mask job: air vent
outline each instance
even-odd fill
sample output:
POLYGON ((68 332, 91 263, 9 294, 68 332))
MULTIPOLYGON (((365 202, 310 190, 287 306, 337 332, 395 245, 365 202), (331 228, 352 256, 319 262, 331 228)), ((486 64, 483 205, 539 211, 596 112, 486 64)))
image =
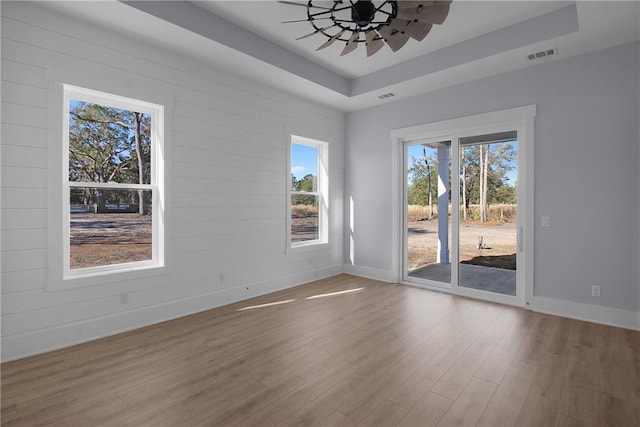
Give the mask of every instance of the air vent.
POLYGON ((378 96, 379 99, 384 99, 396 96, 396 94, 392 92, 388 92, 390 93, 383 94, 378 96))
POLYGON ((535 60, 550 56, 555 55, 558 53, 557 48, 553 48, 551 49, 543 50, 538 52, 532 53, 527 55, 528 60, 535 60))

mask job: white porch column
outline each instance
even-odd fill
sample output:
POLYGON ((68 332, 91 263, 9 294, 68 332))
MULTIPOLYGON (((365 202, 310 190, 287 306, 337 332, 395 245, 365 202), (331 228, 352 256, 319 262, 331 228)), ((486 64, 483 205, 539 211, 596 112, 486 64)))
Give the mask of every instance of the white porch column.
POLYGON ((438 240, 437 263, 449 264, 448 230, 449 174, 449 165, 450 147, 439 143, 437 151, 438 165, 438 240))

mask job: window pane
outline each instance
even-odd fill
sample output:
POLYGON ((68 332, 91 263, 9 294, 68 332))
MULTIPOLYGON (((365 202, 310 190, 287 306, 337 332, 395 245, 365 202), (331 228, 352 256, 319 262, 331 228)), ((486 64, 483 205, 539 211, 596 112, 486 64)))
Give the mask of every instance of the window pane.
POLYGON ((70 269, 75 269, 152 260, 152 192, 147 190, 119 190, 88 188, 72 188, 70 195, 70 269))
POLYGON ((292 191, 317 192, 318 160, 318 148, 292 143, 291 146, 291 163, 292 191))
POLYGON ((151 115, 71 99, 69 103, 69 180, 79 182, 106 182, 150 184, 151 168, 151 115))
POLYGON ((299 242, 319 239, 318 212, 318 197, 314 195, 304 195, 296 194, 291 196, 291 238, 292 242, 299 242))

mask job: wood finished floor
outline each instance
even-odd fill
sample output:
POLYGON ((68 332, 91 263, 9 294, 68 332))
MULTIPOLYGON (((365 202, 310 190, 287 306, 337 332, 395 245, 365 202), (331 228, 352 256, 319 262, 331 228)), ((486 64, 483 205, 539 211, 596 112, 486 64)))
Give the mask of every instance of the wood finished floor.
POLYGON ((640 426, 640 333, 406 287, 343 275, 262 297, 66 349, 2 365, 2 426, 309 426, 476 426, 640 426), (314 298, 310 297, 361 288, 355 291, 314 298))

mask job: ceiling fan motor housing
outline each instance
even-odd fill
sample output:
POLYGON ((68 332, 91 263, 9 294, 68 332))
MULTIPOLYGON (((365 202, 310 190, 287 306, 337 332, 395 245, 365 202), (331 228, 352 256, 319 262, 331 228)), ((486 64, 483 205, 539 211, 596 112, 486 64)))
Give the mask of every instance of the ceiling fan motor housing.
POLYGON ((358 26, 362 28, 367 26, 375 19, 376 8, 372 2, 368 0, 359 0, 352 6, 351 15, 352 19, 358 26))

